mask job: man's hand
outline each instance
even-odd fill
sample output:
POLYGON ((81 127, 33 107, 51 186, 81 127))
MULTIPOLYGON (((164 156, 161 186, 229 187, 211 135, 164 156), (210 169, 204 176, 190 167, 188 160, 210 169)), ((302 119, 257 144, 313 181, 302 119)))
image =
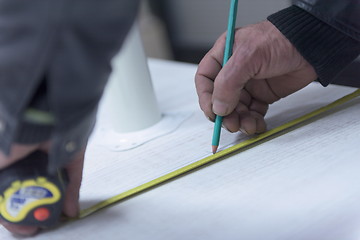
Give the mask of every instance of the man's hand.
POLYGON ((301 56, 290 42, 268 21, 260 23, 236 30, 232 56, 222 69, 222 64, 225 41, 225 33, 220 37, 212 48, 202 60, 199 65, 195 78, 197 92, 201 109, 209 119, 213 121, 216 114, 224 117, 223 126, 231 132, 241 131, 249 135, 266 131, 264 117, 270 104, 304 87, 317 78, 316 74, 312 66, 301 56))
MULTIPOLYGON (((79 212, 79 191, 81 183, 84 157, 85 149, 77 154, 71 162, 65 168, 68 172, 69 180, 69 184, 67 189, 65 198, 64 202, 63 213, 67 216, 72 217, 76 217, 79 212)), ((9 156, 6 156, 0 152, 0 170, 11 164, 23 158, 33 152, 40 149, 47 152, 49 150, 49 146, 48 142, 43 144, 23 145, 14 144, 12 148, 9 156)), ((35 234, 39 231, 39 227, 25 226, 21 226, 13 224, 3 221, 1 221, 0 224, 4 226, 7 230, 15 234, 26 236, 30 236, 35 234)))

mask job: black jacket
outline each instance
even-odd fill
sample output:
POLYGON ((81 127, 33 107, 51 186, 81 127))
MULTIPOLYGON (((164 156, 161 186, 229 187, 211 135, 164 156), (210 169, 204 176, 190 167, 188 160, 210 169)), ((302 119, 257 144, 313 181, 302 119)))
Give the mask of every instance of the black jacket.
POLYGON ((335 28, 339 31, 351 37, 360 42, 360 0, 295 0, 293 4, 303 9, 316 17, 326 23, 335 28))
POLYGON ((332 82, 340 72, 360 54, 360 0, 294 0, 292 6, 276 13, 268 17, 268 20, 274 24, 293 44, 302 55, 314 68, 318 75, 320 82, 325 86, 332 82))
POLYGON ((52 148, 50 152, 50 168, 53 170, 71 160, 72 155, 85 146, 90 133, 93 127, 98 103, 111 70, 110 61, 118 51, 136 15, 139 0, 33 0, 29 1, 19 0, 0 0, 0 149, 7 154, 12 143, 16 142, 25 144, 41 142, 50 138, 52 142, 52 148))

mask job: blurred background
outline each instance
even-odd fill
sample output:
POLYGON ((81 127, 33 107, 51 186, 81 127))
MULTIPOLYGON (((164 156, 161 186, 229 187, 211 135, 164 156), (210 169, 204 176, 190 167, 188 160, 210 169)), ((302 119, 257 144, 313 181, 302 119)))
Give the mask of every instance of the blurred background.
MULTIPOLYGON (((140 28, 147 56, 154 58, 169 59, 194 63, 198 63, 205 54, 212 46, 216 40, 222 33, 226 31, 228 14, 230 5, 230 0, 143 0, 140 15, 140 28)), ((290 0, 239 0, 238 14, 237 19, 237 26, 243 26, 265 20, 267 16, 290 5, 290 0)))
MULTIPOLYGON (((228 15, 231 0, 142 0, 139 22, 142 40, 144 44, 145 52, 148 57, 179 61, 193 63, 199 63, 202 58, 211 47, 219 36, 226 31, 228 15)), ((237 20, 237 27, 245 26, 249 24, 253 24, 266 19, 269 15, 278 11, 291 5, 291 0, 239 0, 237 20)), ((351 64, 335 79, 334 83, 351 86, 360 87, 360 81, 357 80, 360 76, 360 57, 359 57, 351 64)))

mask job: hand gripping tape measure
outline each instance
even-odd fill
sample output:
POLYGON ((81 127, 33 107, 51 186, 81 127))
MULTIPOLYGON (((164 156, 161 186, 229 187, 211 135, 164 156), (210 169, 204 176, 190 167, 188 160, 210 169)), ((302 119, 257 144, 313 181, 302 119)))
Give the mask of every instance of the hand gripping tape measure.
POLYGON ((50 227, 54 225, 58 222, 61 213, 66 187, 68 180, 65 170, 62 170, 50 175, 47 170, 48 162, 48 155, 42 151, 37 151, 0 171, 0 218, 10 223, 28 226, 50 227))

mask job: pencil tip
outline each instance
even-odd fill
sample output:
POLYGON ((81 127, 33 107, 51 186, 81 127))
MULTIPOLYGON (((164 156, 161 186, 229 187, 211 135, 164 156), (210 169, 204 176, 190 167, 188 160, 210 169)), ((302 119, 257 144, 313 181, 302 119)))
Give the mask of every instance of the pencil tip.
POLYGON ((212 151, 214 155, 217 151, 218 147, 219 146, 212 145, 212 151))

